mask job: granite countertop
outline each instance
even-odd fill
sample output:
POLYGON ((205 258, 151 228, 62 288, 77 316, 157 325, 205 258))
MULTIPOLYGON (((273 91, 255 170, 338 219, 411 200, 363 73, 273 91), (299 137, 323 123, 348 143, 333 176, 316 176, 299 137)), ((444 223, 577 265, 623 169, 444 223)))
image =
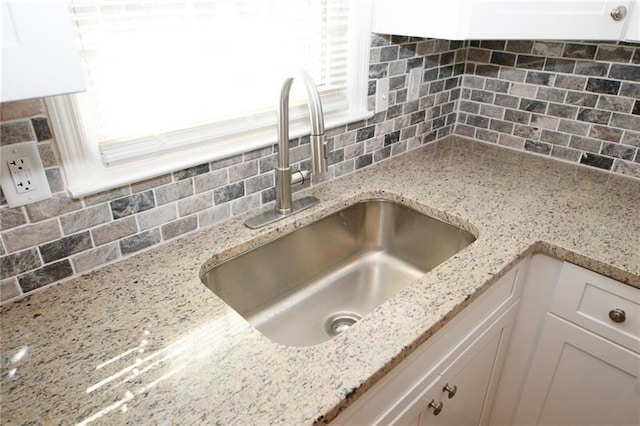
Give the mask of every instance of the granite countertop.
POLYGON ((94 422, 100 424, 213 424, 303 424, 328 421, 372 384, 523 257, 539 251, 569 261, 640 288, 640 181, 634 180, 451 136, 447 139, 307 190, 321 199, 321 204, 286 220, 257 231, 243 227, 244 215, 0 308, 2 364, 0 423, 5 424, 62 424, 94 422), (354 202, 371 198, 383 198, 398 201, 474 232, 478 238, 473 244, 423 276, 338 337, 313 347, 287 347, 270 342, 198 281, 202 264, 210 265, 263 243, 354 202))

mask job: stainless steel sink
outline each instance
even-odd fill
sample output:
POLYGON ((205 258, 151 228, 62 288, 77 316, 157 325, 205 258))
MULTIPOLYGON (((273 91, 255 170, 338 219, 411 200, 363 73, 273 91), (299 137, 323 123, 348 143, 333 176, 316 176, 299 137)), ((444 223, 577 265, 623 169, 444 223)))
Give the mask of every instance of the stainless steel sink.
POLYGON ((372 200, 355 204, 264 245, 221 263, 202 275, 202 282, 267 337, 278 343, 291 346, 307 346, 320 343, 347 329, 354 323, 412 282, 473 242, 476 238, 469 232, 421 213, 397 203, 380 200, 372 200))

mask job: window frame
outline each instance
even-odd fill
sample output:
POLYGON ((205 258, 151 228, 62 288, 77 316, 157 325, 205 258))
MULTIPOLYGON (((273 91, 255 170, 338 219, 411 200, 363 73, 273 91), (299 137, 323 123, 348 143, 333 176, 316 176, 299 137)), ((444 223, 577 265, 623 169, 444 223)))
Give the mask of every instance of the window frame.
MULTIPOLYGON (((81 118, 77 113, 74 97, 70 94, 45 98, 67 182, 67 189, 72 197, 76 198, 134 183, 197 165, 277 144, 276 124, 255 130, 244 130, 230 126, 225 136, 194 143, 187 143, 176 149, 168 149, 149 156, 111 161, 106 165, 97 144, 93 145, 84 141, 81 118)), ((372 6, 370 1, 350 0, 349 28, 348 79, 348 111, 326 116, 325 128, 329 129, 371 117, 373 113, 367 110, 369 48, 372 16, 372 6)), ((300 120, 295 120, 296 109, 293 105, 290 137, 294 138, 310 134, 308 124, 300 120)), ((202 139, 206 125, 176 131, 186 142, 191 138, 202 139)), ((139 148, 140 141, 133 140, 117 144, 119 150, 130 151, 139 148)))

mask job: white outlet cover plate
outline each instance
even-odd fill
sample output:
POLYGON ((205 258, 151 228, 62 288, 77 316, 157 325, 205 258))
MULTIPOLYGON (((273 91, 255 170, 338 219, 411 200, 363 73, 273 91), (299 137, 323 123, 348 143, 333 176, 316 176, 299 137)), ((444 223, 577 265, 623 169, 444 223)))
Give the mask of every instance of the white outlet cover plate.
POLYGON ((1 147, 0 156, 0 180, 3 192, 8 204, 11 208, 20 206, 43 200, 51 197, 51 193, 42 162, 35 142, 24 142, 15 144, 5 145, 1 147), (35 189, 27 192, 18 193, 15 183, 8 166, 9 162, 20 158, 27 159, 27 163, 31 169, 29 175, 35 189))

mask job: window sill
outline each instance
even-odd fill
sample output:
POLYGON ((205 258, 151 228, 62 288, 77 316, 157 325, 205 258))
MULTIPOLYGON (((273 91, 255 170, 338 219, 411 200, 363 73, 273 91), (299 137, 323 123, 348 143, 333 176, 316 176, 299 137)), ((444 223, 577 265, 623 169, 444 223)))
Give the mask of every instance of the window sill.
MULTIPOLYGON (((210 143, 203 143, 189 147, 182 148, 179 152, 173 151, 162 153, 153 157, 129 161, 107 166, 102 163, 97 147, 89 147, 81 143, 77 137, 78 129, 61 126, 57 120, 52 120, 55 136, 66 143, 58 143, 68 184, 67 189, 73 198, 77 198, 148 179, 201 164, 221 159, 276 144, 277 139, 275 126, 266 130, 240 136, 232 136, 210 143)), ((335 128, 350 123, 370 118, 374 113, 367 111, 352 111, 326 118, 325 129, 335 128)), ((47 106, 52 114, 63 113, 64 97, 47 98, 47 106)), ((308 124, 300 124, 291 126, 290 133, 291 140, 309 134, 308 124)))

